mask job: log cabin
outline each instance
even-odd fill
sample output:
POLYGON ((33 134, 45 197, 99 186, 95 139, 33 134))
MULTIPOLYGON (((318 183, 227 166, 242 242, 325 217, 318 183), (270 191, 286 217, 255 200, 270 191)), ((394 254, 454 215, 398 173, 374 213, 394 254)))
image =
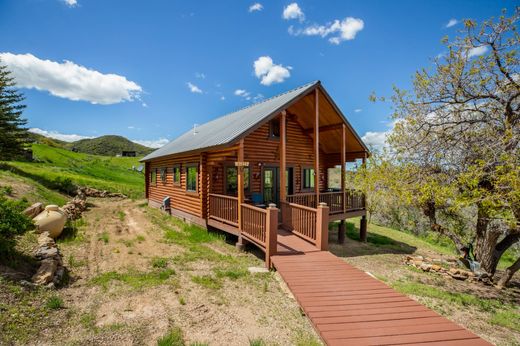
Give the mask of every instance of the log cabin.
POLYGON ((364 163, 369 154, 369 150, 319 81, 315 81, 218 118, 193 129, 141 159, 145 164, 145 193, 150 206, 162 208, 172 215, 207 228, 214 228, 236 235, 238 239, 237 246, 241 247, 246 243, 253 243, 266 253, 266 265, 270 267, 270 257, 276 253, 278 229, 290 231, 323 251, 328 247, 329 222, 338 221, 338 241, 343 243, 345 234, 345 218, 360 217, 360 238, 366 241, 366 221, 365 198, 361 192, 345 189, 346 163, 356 161, 364 163), (330 181, 331 169, 340 170, 339 183, 333 186, 330 181))

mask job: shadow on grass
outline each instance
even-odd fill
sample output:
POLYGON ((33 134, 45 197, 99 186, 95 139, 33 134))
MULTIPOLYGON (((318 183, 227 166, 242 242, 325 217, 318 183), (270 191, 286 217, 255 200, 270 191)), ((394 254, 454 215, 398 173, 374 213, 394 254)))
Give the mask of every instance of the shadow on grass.
POLYGON ((351 257, 382 254, 411 254, 415 252, 417 248, 406 243, 398 241, 386 236, 370 232, 370 226, 368 227, 367 238, 367 242, 360 242, 359 228, 352 222, 346 222, 345 225, 346 238, 344 244, 338 244, 338 234, 336 223, 329 232, 329 251, 340 257, 351 257))
POLYGON ((16 249, 16 239, 6 239, 0 236, 0 276, 15 282, 22 280, 29 280, 36 271, 38 267, 38 261, 25 253, 16 249))

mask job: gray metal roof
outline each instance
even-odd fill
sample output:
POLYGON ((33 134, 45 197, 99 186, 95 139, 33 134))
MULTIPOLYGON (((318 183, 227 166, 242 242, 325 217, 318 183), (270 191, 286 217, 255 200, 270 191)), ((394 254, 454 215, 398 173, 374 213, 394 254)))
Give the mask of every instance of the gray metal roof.
POLYGON ((272 115, 279 112, 285 108, 287 104, 313 88, 320 81, 313 81, 289 91, 241 109, 218 118, 188 131, 167 144, 144 157, 141 161, 145 161, 164 156, 183 153, 226 144, 232 143, 238 139, 251 128, 272 115))

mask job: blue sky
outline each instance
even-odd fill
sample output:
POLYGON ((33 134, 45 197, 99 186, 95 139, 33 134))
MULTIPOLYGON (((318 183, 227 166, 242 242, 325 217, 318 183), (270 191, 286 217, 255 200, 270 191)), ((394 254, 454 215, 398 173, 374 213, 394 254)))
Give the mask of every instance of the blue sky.
POLYGON ((373 90, 379 95, 391 95, 392 84, 409 89, 414 70, 431 65, 430 59, 444 52, 440 40, 444 35, 455 36, 463 18, 480 20, 499 15, 502 8, 513 9, 514 1, 231 1, 184 1, 0 0, 0 59, 12 70, 26 97, 27 108, 23 115, 29 120, 29 127, 66 139, 113 134, 119 134, 143 143, 158 145, 174 138, 193 126, 247 105, 264 97, 269 97, 313 80, 320 79, 359 134, 372 144, 380 144, 382 136, 389 128, 390 104, 372 103, 367 99, 373 90))

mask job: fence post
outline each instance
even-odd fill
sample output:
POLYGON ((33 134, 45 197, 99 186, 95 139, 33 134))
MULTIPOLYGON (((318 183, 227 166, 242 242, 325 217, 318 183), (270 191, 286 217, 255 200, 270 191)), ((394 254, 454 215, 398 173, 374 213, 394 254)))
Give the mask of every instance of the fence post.
POLYGON ((278 220, 278 210, 275 203, 270 203, 267 209, 266 220, 265 260, 266 266, 269 270, 272 265, 271 260, 271 256, 276 255, 277 251, 277 242, 278 220))
POLYGON ((328 231, 329 211, 329 207, 324 203, 319 203, 317 210, 316 225, 316 244, 319 249, 323 251, 328 250, 328 231))

